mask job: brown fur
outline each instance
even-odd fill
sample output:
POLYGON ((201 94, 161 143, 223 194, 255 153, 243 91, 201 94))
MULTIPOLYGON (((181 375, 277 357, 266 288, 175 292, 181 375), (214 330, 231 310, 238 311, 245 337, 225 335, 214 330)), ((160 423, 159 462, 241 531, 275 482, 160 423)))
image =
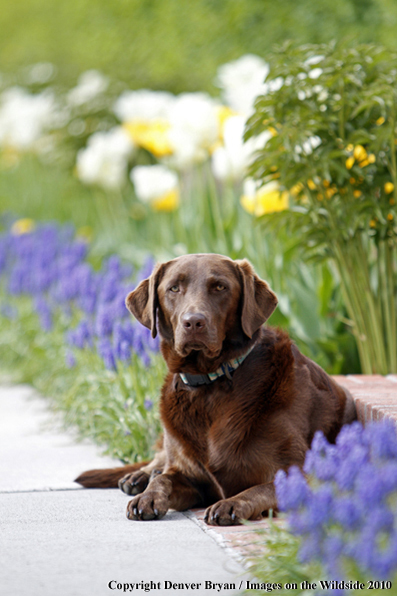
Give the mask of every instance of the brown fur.
POLYGON ((238 523, 243 519, 254 519, 277 507, 273 481, 276 471, 296 465, 301 467, 315 431, 322 430, 329 441, 334 441, 342 425, 355 419, 355 408, 350 394, 335 383, 320 367, 300 353, 284 331, 262 326, 277 305, 277 299, 266 283, 258 278, 248 261, 233 261, 226 257, 211 254, 183 256, 158 266, 148 280, 144 280, 127 298, 127 306, 139 321, 161 337, 161 350, 169 369, 161 392, 160 410, 164 433, 164 443, 152 464, 141 464, 140 470, 126 468, 87 472, 76 480, 85 486, 113 486, 118 483, 125 493, 138 495, 127 505, 127 518, 139 520, 162 518, 169 508, 181 510, 197 506, 207 506, 205 520, 210 524, 228 525, 238 523), (209 384, 196 387, 185 385, 178 373, 202 374, 215 371, 224 362, 245 354, 252 345, 252 350, 230 379, 224 376, 209 384))

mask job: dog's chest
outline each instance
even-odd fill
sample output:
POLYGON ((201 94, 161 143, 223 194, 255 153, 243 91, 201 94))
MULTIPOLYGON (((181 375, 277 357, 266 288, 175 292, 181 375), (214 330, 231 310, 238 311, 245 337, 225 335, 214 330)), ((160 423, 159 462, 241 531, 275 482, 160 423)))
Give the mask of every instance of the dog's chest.
POLYGON ((198 461, 210 470, 216 470, 224 467, 230 459, 232 455, 246 450, 249 442, 247 435, 248 422, 242 419, 247 415, 239 406, 233 390, 228 384, 218 383, 213 387, 208 387, 181 393, 168 394, 162 405, 162 416, 164 425, 172 435, 174 445, 178 445, 178 450, 184 457, 198 461))

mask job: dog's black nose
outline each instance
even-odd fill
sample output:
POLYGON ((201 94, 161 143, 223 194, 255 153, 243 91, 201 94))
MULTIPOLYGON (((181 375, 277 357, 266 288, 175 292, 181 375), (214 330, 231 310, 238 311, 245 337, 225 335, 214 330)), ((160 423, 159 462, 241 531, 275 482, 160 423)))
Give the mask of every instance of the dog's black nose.
POLYGON ((206 320, 204 315, 200 313, 187 313, 182 316, 182 324, 185 329, 193 332, 197 332, 201 331, 205 328, 206 324, 206 320))

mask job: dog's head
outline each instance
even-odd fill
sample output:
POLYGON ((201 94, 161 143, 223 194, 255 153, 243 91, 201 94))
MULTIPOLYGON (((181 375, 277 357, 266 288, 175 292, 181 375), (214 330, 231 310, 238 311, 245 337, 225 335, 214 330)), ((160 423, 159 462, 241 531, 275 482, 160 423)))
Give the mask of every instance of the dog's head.
POLYGON ((140 283, 137 288, 127 296, 126 305, 133 315, 156 336, 158 325, 161 338, 171 344, 180 357, 186 357, 193 351, 200 351, 208 358, 217 358, 221 351, 225 338, 250 338, 269 317, 277 306, 277 299, 266 283, 258 277, 247 260, 234 261, 227 257, 215 254, 195 254, 180 257, 156 266, 151 276, 140 283))

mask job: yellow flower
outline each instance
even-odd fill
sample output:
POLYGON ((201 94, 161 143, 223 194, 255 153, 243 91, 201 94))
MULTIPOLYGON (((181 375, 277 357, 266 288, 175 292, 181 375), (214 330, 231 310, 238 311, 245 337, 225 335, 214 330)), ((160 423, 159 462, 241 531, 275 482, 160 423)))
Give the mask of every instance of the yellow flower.
POLYGON ((394 188, 394 184, 391 182, 386 182, 384 186, 384 190, 386 194, 389 194, 393 192, 394 188))
POLYGON ((317 187, 313 180, 309 179, 307 182, 307 184, 310 190, 315 190, 317 187))
POLYGON ((337 193, 337 188, 334 186, 333 186, 326 189, 325 193, 328 199, 332 198, 333 195, 337 193))
POLYGON ((150 121, 136 120, 126 123, 123 126, 130 136, 136 145, 148 150, 150 152, 155 156, 159 158, 173 154, 172 153, 172 148, 169 137, 170 124, 165 120, 160 118, 150 121))
POLYGON ((179 204, 180 194, 178 189, 174 189, 156 198, 151 201, 151 206, 153 210, 158 211, 163 211, 170 212, 178 208, 179 204))
POLYGON ((376 159, 375 155, 374 154, 370 154, 367 159, 365 159, 359 163, 360 168, 361 167, 365 167, 368 165, 372 163, 375 163, 376 159))
POLYGON ((296 184, 289 190, 290 195, 298 199, 300 203, 304 204, 308 204, 309 203, 309 199, 307 195, 303 193, 304 189, 304 185, 300 182, 296 184))
POLYGON ((355 147, 351 144, 349 144, 346 148, 348 152, 352 152, 354 148, 355 147))
POLYGON ((390 221, 392 221, 394 217, 392 213, 390 213, 387 215, 387 219, 390 221))
POLYGON ((371 228, 375 228, 376 226, 376 221, 373 219, 371 219, 370 222, 370 224, 369 224, 371 228))
POLYGON ((351 169, 357 160, 359 167, 365 167, 368 165, 376 162, 376 157, 373 153, 368 155, 365 149, 362 145, 358 145, 353 148, 351 144, 347 148, 349 151, 353 150, 353 155, 348 157, 345 163, 347 169, 351 169))
POLYGON ((279 185, 276 181, 270 182, 257 189, 254 181, 250 179, 245 181, 244 188, 244 193, 241 197, 240 201, 243 208, 249 213, 259 217, 263 215, 281 211, 288 209, 289 205, 289 193, 286 191, 280 191, 279 185))
POLYGON ((385 122, 385 118, 382 116, 378 118, 376 122, 377 125, 380 126, 385 122))
POLYGON ((355 146, 353 151, 353 155, 356 160, 360 162, 364 160, 368 157, 367 153, 365 149, 362 145, 358 145, 356 146, 355 146))
POLYGON ((11 228, 11 233, 14 235, 22 235, 30 232, 34 230, 35 226, 35 224, 33 220, 28 218, 25 218, 15 221, 11 228))
POLYGON ((356 159, 352 156, 351 156, 349 157, 348 157, 345 164, 347 169, 351 169, 353 167, 355 160, 356 159))
POLYGON ((362 192, 359 190, 354 190, 353 195, 356 198, 360 198, 362 196, 362 192))
POLYGON ((299 195, 304 188, 303 184, 299 182, 300 183, 295 184, 290 190, 290 194, 293 196, 295 196, 299 195))

